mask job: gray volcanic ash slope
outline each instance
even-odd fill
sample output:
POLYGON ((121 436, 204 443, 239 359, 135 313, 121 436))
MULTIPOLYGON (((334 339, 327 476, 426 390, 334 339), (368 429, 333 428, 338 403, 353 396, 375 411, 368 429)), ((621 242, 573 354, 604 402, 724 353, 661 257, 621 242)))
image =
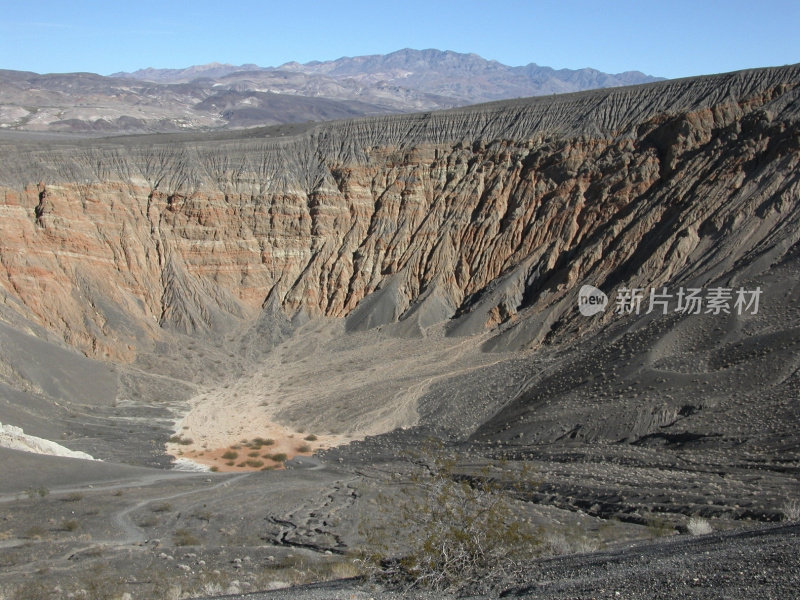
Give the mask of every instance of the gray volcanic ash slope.
MULTIPOLYGON (((95 140, 0 136, 0 421, 104 459, 151 466, 167 462, 162 446, 172 432, 194 439, 171 451, 196 457, 261 436, 268 426, 299 439, 311 432, 330 445, 352 442, 326 452, 324 468, 279 480, 279 473, 245 475, 228 493, 216 486, 207 500, 220 503, 240 488, 242 503, 221 531, 256 510, 263 540, 319 552, 358 548, 363 541, 353 524, 375 509, 364 499, 406 474, 407 464, 397 457, 427 437, 439 438, 456 456, 460 476, 476 479, 481 464, 531 465, 538 477, 517 496, 536 521, 570 524, 611 545, 659 528, 685 532, 689 516, 703 516, 719 528, 780 519, 799 492, 800 248, 800 67, 790 66, 426 113, 227 133, 124 137, 95 140), (727 311, 675 312, 678 291, 731 289, 727 311), (609 296, 607 311, 588 318, 577 310, 581 286, 595 285, 609 296), (302 491, 304 500, 266 508, 255 481, 302 491), (618 315, 616 300, 627 289, 643 289, 642 311, 618 315), (735 292, 761 290, 759 310, 736 310, 735 292), (650 288, 671 294, 670 310, 647 311, 650 288)), ((599 560, 555 563, 555 573, 589 572, 599 560)), ((712 548, 762 543, 769 535, 716 539, 712 548)), ((513 593, 536 595, 524 582, 508 582, 513 593)), ((197 524, 179 515, 174 522, 190 529, 197 524)), ((710 595, 711 578, 696 584, 710 595)), ((221 538, 204 530, 212 547, 221 538)))

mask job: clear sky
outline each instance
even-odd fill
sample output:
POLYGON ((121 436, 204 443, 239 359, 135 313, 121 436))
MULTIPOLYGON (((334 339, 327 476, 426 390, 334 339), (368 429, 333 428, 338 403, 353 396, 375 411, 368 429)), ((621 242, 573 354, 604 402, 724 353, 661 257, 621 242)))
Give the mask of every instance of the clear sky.
POLYGON ((86 71, 104 74, 147 67, 176 68, 212 62, 274 66, 293 60, 302 62, 368 54, 382 54, 403 48, 433 48, 473 53, 514 66, 532 63, 560 68, 592 67, 607 72, 639 70, 652 75, 677 77, 800 62, 800 0, 660 1, 639 0, 549 1, 396 0, 391 2, 346 0, 335 2, 223 0, 160 1, 0 0, 0 68, 35 71, 40 73, 86 71))

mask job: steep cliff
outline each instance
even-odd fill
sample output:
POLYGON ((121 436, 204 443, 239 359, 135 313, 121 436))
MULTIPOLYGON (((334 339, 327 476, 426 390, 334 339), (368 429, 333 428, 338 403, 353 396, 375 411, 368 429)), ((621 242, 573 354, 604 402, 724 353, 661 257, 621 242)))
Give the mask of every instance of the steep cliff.
POLYGON ((348 317, 351 330, 402 320, 407 334, 454 316, 451 334, 472 334, 502 323, 501 347, 519 347, 542 342, 575 318, 574 302, 580 282, 590 282, 609 293, 622 286, 656 286, 671 281, 709 281, 735 267, 765 268, 797 243, 800 229, 797 199, 800 191, 800 67, 793 66, 479 106, 433 113, 373 118, 319 125, 290 136, 268 129, 212 136, 168 136, 86 140, 46 138, 0 138, 0 292, 7 307, 55 332, 87 355, 130 361, 171 331, 212 337, 253 323, 267 303, 278 304, 286 315, 348 317))

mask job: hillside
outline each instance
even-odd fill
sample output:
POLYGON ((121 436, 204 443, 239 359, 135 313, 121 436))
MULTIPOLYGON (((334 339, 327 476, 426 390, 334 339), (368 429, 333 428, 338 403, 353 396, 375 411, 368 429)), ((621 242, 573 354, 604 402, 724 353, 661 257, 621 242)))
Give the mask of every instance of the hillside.
POLYGON ((556 70, 531 64, 525 67, 511 67, 473 55, 433 50, 418 51, 405 49, 392 54, 346 58, 324 63, 289 63, 279 67, 237 66, 214 63, 181 69, 144 69, 131 73, 117 73, 109 77, 88 73, 45 74, 0 70, 0 129, 98 135, 114 132, 128 133, 231 129, 287 123, 300 123, 462 106, 490 100, 557 93, 646 82, 657 80, 635 71, 611 75, 591 69, 556 70))
MULTIPOLYGON (((522 521, 539 525, 553 552, 605 549, 611 554, 537 564, 554 578, 542 583, 567 594, 597 591, 553 582, 575 571, 588 580, 619 552, 633 570, 629 542, 686 532, 690 517, 706 518, 716 532, 785 519, 798 495, 800 358, 800 168, 800 68, 796 65, 426 112, 234 131, 89 139, 3 132, 0 141, 0 422, 107 462, 160 468, 114 473, 43 456, 37 468, 7 449, 6 470, 25 484, 0 498, 26 524, 31 505, 12 493, 63 484, 67 468, 84 482, 96 478, 125 496, 80 489, 101 515, 81 526, 106 543, 103 559, 88 553, 94 542, 60 533, 44 559, 27 556, 21 530, 8 529, 17 565, 4 580, 80 555, 82 574, 100 559, 117 573, 172 573, 177 567, 158 553, 182 556, 184 541, 195 547, 178 577, 184 590, 197 590, 213 568, 259 589, 266 564, 294 582, 310 581, 303 559, 320 566, 370 542, 361 525, 380 520, 384 495, 410 487, 426 460, 413 457, 433 438, 453 460, 455 480, 480 482, 487 467, 518 482, 509 488, 522 521), (597 287, 609 297, 606 311, 587 317, 577 309, 584 285, 597 287), (199 477, 163 471, 174 458, 216 468, 199 477), (677 310, 689 289, 702 293, 699 310, 677 310), (758 291, 759 306, 737 304, 738 297, 758 291), (623 299, 633 289, 642 296, 638 309, 623 299), (289 470, 264 472, 296 454, 289 470)), ((796 526, 760 534, 718 535, 707 544, 712 560, 753 555, 796 526)), ((764 580, 768 590, 786 590, 796 572, 782 549, 780 569, 764 580)), ((500 585, 520 597, 539 594, 530 576, 500 585)), ((648 552, 702 552, 703 545, 655 542, 648 552)), ((711 570, 701 570, 696 597, 715 597, 711 570)), ((629 589, 644 595, 649 574, 636 571, 629 589)), ((55 514, 68 504, 45 498, 38 504, 55 514)), ((652 559, 667 574, 672 563, 652 559)))

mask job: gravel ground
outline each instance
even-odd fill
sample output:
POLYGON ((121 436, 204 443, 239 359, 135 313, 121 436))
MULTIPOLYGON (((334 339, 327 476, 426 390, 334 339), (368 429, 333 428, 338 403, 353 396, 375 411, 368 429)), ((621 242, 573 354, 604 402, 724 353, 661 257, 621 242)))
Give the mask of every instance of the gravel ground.
MULTIPOLYGON (((683 598, 736 600, 797 598, 800 582, 800 523, 692 537, 684 536, 631 546, 623 549, 542 560, 532 563, 523 583, 508 583, 507 588, 489 596, 476 596, 472 598, 521 598, 585 600, 606 598, 643 600, 683 598)), ((407 598, 431 599, 449 597, 445 594, 414 591, 403 594, 378 590, 355 580, 335 582, 252 594, 216 597, 246 600, 353 600, 407 598)))

